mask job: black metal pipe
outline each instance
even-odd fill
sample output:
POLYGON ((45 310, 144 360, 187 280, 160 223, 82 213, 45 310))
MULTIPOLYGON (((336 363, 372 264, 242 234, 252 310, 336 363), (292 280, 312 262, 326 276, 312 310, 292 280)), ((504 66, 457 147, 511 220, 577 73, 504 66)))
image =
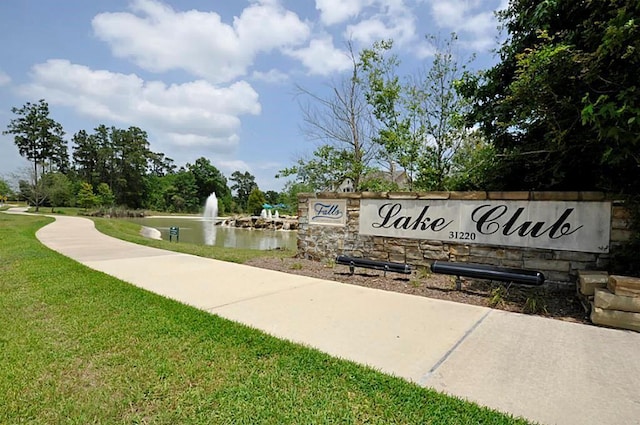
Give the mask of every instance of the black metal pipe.
POLYGON ((346 265, 350 266, 350 269, 353 274, 353 268, 357 267, 367 268, 386 271, 405 274, 411 274, 411 266, 406 264, 373 260, 366 259, 341 255, 336 258, 336 264, 346 265))
POLYGON ((440 261, 435 261, 431 266, 431 272, 480 279, 504 281, 538 286, 543 284, 545 280, 544 274, 538 271, 512 268, 507 268, 483 264, 467 263, 456 263, 440 261))

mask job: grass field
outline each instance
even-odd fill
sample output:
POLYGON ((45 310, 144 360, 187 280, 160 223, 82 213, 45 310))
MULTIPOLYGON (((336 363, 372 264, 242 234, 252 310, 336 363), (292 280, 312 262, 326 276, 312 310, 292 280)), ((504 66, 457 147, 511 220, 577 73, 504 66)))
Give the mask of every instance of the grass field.
POLYGON ((164 240, 156 240, 147 238, 140 235, 141 225, 124 220, 114 219, 92 218, 95 223, 96 228, 101 232, 120 239, 139 244, 209 258, 238 263, 243 263, 249 259, 259 256, 264 256, 280 258, 285 257, 292 257, 296 252, 289 250, 263 250, 230 248, 171 242, 164 240))
POLYGON ((273 338, 262 333, 150 293, 101 273, 93 271, 42 246, 35 238, 35 231, 52 219, 0 214, 0 423, 69 424, 105 423, 152 424, 333 424, 337 423, 370 424, 503 424, 526 423, 464 401, 442 395, 352 363, 336 359, 313 350, 273 338))

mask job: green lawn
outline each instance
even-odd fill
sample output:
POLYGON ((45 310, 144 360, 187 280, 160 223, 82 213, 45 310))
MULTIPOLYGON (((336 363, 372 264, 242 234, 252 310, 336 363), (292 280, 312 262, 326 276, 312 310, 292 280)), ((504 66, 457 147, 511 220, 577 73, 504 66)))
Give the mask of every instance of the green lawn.
POLYGON ((508 424, 525 422, 449 397, 291 343, 278 340, 262 333, 150 293, 98 272, 93 271, 42 246, 35 238, 35 231, 52 219, 0 214, 0 423, 67 424, 105 423, 202 424, 319 424, 323 423, 508 424))
POLYGON ((295 256, 295 252, 290 250, 264 250, 228 248, 213 246, 195 245, 195 244, 171 242, 163 240, 157 240, 146 238, 140 235, 141 225, 124 220, 116 219, 93 218, 96 228, 101 232, 114 237, 131 242, 143 245, 200 256, 208 258, 214 258, 219 260, 239 263, 243 263, 248 260, 260 256, 276 257, 278 258, 295 256))
MULTIPOLYGON (((151 239, 141 236, 140 231, 142 226, 124 219, 109 219, 98 217, 85 217, 93 220, 97 229, 103 233, 120 239, 139 244, 203 257, 238 263, 243 263, 250 259, 262 256, 281 258, 294 256, 296 253, 290 250, 266 250, 244 249, 231 249, 222 247, 198 245, 186 243, 180 243, 151 239)), ((55 209, 55 214, 75 216, 84 211, 79 208, 60 207, 55 209)), ((50 208, 40 208, 39 214, 51 214, 50 208)), ((29 211, 33 212, 33 208, 29 211)))

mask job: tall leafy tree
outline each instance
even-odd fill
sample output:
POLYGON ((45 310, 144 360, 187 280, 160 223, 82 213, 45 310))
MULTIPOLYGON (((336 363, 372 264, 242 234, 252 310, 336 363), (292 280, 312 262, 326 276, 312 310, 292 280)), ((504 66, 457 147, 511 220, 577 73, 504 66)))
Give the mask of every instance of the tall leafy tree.
POLYGON ((397 55, 390 53, 393 46, 393 40, 382 40, 374 43, 371 48, 363 50, 360 55, 364 75, 362 81, 365 87, 365 97, 368 103, 372 108, 372 112, 379 123, 378 134, 373 138, 382 148, 382 159, 386 160, 389 165, 389 173, 395 173, 396 164, 406 171, 411 185, 418 167, 419 152, 422 141, 411 135, 411 120, 404 112, 402 107, 403 89, 402 83, 397 73, 400 62, 397 55))
POLYGON ((451 34, 445 39, 433 36, 427 37, 435 50, 433 58, 429 64, 410 77, 403 79, 398 75, 399 59, 392 53, 393 41, 383 41, 374 43, 373 47, 362 52, 361 57, 365 77, 366 97, 379 124, 379 130, 375 139, 381 147, 384 154, 381 158, 390 163, 389 172, 394 173, 395 163, 408 173, 410 188, 440 190, 448 189, 448 177, 453 165, 454 153, 469 134, 464 128, 463 118, 468 108, 468 103, 456 92, 456 85, 471 60, 465 61, 456 47, 457 35, 451 34))
POLYGON ((470 138, 470 132, 465 129, 463 118, 469 109, 469 103, 455 90, 458 82, 473 58, 465 61, 457 47, 457 35, 453 33, 446 39, 433 36, 427 37, 435 49, 431 63, 408 80, 405 86, 405 102, 411 124, 411 136, 416 140, 410 145, 417 145, 419 155, 418 160, 418 175, 416 179, 416 187, 429 190, 442 190, 451 189, 447 182, 454 166, 461 167, 461 162, 456 163, 456 153, 470 138))
POLYGON ((217 197, 222 199, 230 195, 230 190, 227 185, 227 179, 216 167, 212 165, 210 161, 204 157, 200 157, 192 164, 187 164, 187 168, 194 176, 197 189, 198 198, 200 205, 204 205, 207 198, 213 193, 215 193, 217 197))
POLYGON ((14 134, 14 142, 18 149, 20 154, 32 163, 32 172, 33 182, 31 191, 32 195, 32 201, 35 205, 37 210, 42 203, 45 197, 40 184, 40 178, 48 166, 51 172, 54 168, 64 170, 68 167, 68 156, 62 125, 51 118, 48 103, 43 98, 37 103, 28 102, 20 108, 13 107, 12 112, 18 117, 11 120, 3 134, 14 134))
POLYGON ((246 211, 253 215, 257 215, 262 211, 262 206, 266 201, 265 194, 256 187, 250 191, 247 201, 246 211))
POLYGON ((51 211, 53 214, 55 207, 70 206, 73 198, 73 193, 72 184, 68 177, 64 174, 59 172, 54 172, 52 173, 47 173, 42 176, 42 181, 45 193, 46 193, 48 202, 51 207, 51 211))
POLYGON ((88 134, 83 129, 73 136, 74 145, 73 150, 74 166, 79 178, 89 183, 94 187, 98 187, 100 183, 107 183, 114 196, 117 204, 138 208, 146 205, 148 196, 148 177, 151 166, 155 164, 154 172, 163 174, 167 172, 162 166, 172 167, 171 160, 150 151, 147 133, 139 128, 134 126, 124 129, 100 125, 94 129, 94 134, 88 134))
POLYGON ((107 183, 111 189, 114 185, 116 166, 116 153, 113 139, 111 134, 113 130, 103 125, 98 125, 92 134, 88 134, 85 130, 81 130, 75 134, 72 139, 73 144, 72 151, 73 165, 79 179, 87 182, 96 188, 100 183, 107 183))
POLYGON ((94 194, 92 185, 87 182, 81 182, 79 190, 77 196, 77 204, 86 210, 95 206, 99 202, 98 197, 94 194))
POLYGON ((72 156, 75 169, 80 180, 88 182, 93 186, 99 185, 100 173, 99 163, 100 164, 99 146, 97 142, 97 138, 88 134, 85 130, 79 130, 72 138, 73 145, 72 150, 72 156))
POLYGON ((115 200, 115 198, 109 186, 106 183, 100 183, 96 189, 96 193, 98 204, 102 207, 112 207, 115 200))
POLYGON ((310 186, 303 183, 288 181, 284 186, 283 190, 281 194, 280 199, 286 206, 285 210, 289 213, 293 214, 297 214, 298 210, 298 193, 310 193, 314 191, 314 188, 310 186))
POLYGON ((498 165, 501 177, 495 186, 514 189, 603 190, 631 193, 640 192, 640 90, 640 53, 640 3, 634 0, 586 1, 578 2, 511 0, 507 9, 499 15, 508 36, 499 51, 500 62, 480 76, 469 76, 460 89, 476 105, 470 117, 473 123, 478 123, 488 140, 492 141, 501 160, 498 165))
POLYGON ((277 191, 269 190, 264 193, 266 202, 272 205, 276 205, 276 204, 280 203, 280 195, 277 191))
POLYGON ((253 189, 258 189, 258 185, 255 181, 255 177, 247 171, 247 172, 242 173, 239 171, 234 171, 229 179, 234 183, 231 187, 231 190, 236 190, 236 195, 237 203, 243 211, 247 211, 247 204, 249 195, 253 189))
POLYGON ((9 184, 6 180, 0 177, 0 198, 1 198, 6 201, 9 197, 13 195, 13 193, 9 184))
POLYGON ((310 187, 314 191, 325 191, 332 190, 342 182, 345 178, 351 175, 345 173, 346 164, 350 164, 353 158, 350 152, 330 145, 321 145, 315 150, 310 158, 306 159, 299 158, 294 165, 279 171, 277 178, 295 175, 297 182, 310 187))
POLYGON ((115 156, 115 170, 116 174, 112 188, 117 203, 136 208, 142 207, 145 203, 146 191, 146 178, 148 157, 150 153, 149 148, 149 143, 147 139, 147 133, 137 127, 130 127, 126 130, 112 128, 110 134, 115 156))
POLYGON ((200 207, 200 203, 198 198, 196 181, 194 175, 190 172, 181 167, 179 172, 166 176, 170 183, 165 190, 166 205, 170 211, 177 212, 189 212, 194 213, 198 211, 200 207))
POLYGON ((150 175, 161 177, 171 173, 175 172, 176 166, 173 159, 165 156, 165 154, 160 152, 150 152, 148 158, 148 167, 150 175))

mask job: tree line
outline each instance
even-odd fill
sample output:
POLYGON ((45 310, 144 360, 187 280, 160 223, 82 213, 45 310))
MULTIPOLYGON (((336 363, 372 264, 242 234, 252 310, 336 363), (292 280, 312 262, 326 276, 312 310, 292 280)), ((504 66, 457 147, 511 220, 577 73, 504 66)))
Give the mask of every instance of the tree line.
MULTIPOLYGON (((348 179, 355 190, 600 190, 637 198, 640 188, 640 75, 637 71, 640 60, 640 3, 629 0, 579 3, 513 0, 498 15, 505 37, 496 53, 500 61, 490 69, 472 73, 469 68, 474 57, 464 58, 457 46, 457 36, 427 37, 435 50, 432 59, 409 75, 400 75, 400 60, 394 52, 394 40, 382 40, 356 53, 350 43, 351 72, 330 84, 329 95, 321 95, 297 86, 305 136, 316 144, 312 154, 299 158, 276 177, 293 177, 282 194, 265 196, 270 203, 299 191, 337 190, 348 179)), ((205 157, 177 170, 171 159, 150 151, 146 133, 136 127, 121 129, 98 126, 91 135, 82 131, 73 136, 73 155, 67 159, 62 127, 49 118, 46 101, 12 110, 21 117, 12 121, 6 132, 13 134, 20 153, 33 163, 33 191, 37 192, 41 175, 55 171, 68 177, 78 190, 78 182, 88 183, 96 195, 101 184, 107 185, 116 204, 172 211, 195 211, 213 189, 221 199, 221 211, 246 211, 255 180, 247 173, 234 172, 228 181, 205 157)), ((36 192, 31 195, 36 205, 42 200, 36 192)))
MULTIPOLYGON (((36 103, 27 102, 24 106, 11 108, 16 117, 10 121, 4 133, 13 135, 18 152, 32 164, 30 170, 19 178, 17 196, 21 197, 37 208, 44 205, 53 207, 77 205, 84 208, 122 206, 135 209, 148 209, 160 211, 194 213, 200 210, 211 193, 217 193, 220 213, 258 213, 264 203, 285 204, 297 207, 296 195, 289 190, 281 193, 273 191, 261 192, 254 176, 247 172, 234 171, 228 179, 206 158, 201 157, 178 168, 172 159, 161 153, 151 151, 147 133, 135 126, 124 129, 100 125, 91 132, 82 129, 72 136, 70 149, 62 126, 51 118, 48 103, 43 99, 36 103)), ((7 196, 12 192, 6 181, 0 180, 0 195, 7 196)))

